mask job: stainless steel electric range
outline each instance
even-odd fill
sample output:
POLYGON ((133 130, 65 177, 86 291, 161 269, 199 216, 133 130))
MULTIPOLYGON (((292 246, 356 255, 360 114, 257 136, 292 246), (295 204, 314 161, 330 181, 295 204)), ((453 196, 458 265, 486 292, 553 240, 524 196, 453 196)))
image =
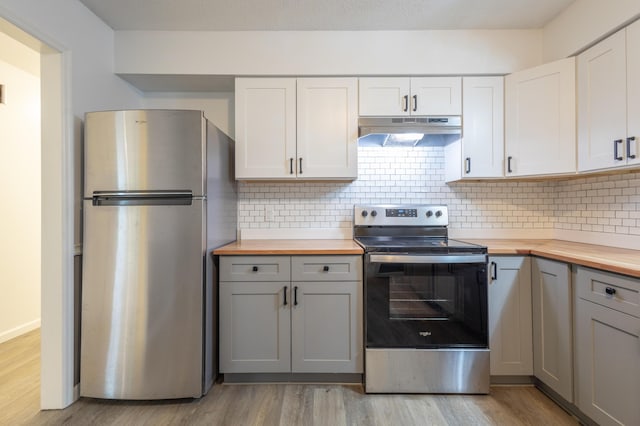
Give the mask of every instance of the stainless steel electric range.
POLYGON ((487 294, 487 251, 485 247, 448 238, 448 207, 440 205, 360 205, 354 207, 354 239, 364 248, 365 340, 365 391, 372 393, 461 393, 480 394, 489 392, 489 364, 487 294))

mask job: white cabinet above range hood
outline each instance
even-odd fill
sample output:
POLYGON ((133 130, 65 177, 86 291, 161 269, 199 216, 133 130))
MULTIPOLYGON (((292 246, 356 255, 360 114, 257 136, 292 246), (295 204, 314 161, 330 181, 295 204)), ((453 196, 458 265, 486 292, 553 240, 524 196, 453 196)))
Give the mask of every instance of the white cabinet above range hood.
POLYGON ((461 116, 462 108, 461 77, 367 77, 359 79, 359 145, 412 146, 427 140, 448 140, 461 134, 461 116))

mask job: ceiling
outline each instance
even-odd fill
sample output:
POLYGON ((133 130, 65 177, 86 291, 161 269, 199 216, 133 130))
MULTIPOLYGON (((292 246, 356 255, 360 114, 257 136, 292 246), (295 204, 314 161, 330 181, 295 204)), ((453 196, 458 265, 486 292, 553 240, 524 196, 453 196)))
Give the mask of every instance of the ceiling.
POLYGON ((371 30, 512 29, 530 29, 541 28, 576 0, 107 0, 80 0, 114 30, 246 31, 251 30, 371 30))

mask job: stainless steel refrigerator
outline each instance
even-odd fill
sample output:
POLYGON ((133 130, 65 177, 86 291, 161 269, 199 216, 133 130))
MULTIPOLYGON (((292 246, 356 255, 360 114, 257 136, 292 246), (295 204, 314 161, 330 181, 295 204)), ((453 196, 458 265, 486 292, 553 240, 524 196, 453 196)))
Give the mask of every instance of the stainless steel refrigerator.
POLYGON ((82 301, 81 314, 80 396, 113 399, 163 399, 200 397, 209 390, 216 375, 217 287, 211 250, 236 239, 236 187, 234 177, 234 144, 226 135, 207 121, 201 111, 147 110, 88 112, 85 117, 84 166, 82 301))

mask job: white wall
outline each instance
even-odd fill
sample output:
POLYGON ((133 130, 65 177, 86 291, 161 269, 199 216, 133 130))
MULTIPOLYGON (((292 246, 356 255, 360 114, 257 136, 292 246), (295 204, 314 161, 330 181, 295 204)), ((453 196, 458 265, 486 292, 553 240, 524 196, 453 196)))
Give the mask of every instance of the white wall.
POLYGON ((577 0, 543 29, 543 61, 548 62, 570 56, 599 40, 604 36, 621 27, 640 15, 640 0, 617 0, 613 1, 593 0, 577 0))
POLYGON ((148 93, 144 100, 144 107, 152 109, 192 109, 204 111, 205 117, 226 134, 233 138, 235 134, 234 101, 234 92, 204 93, 184 93, 156 92, 154 93, 148 93))
POLYGON ((121 74, 268 75, 385 75, 464 74, 503 74, 540 64, 542 59, 541 42, 542 30, 461 30, 457 31, 250 31, 221 32, 193 31, 116 31, 115 36, 116 53, 115 72, 121 74))
POLYGON ((0 104, 0 128, 2 132, 0 139, 0 191, 4 201, 0 210, 0 296, 0 343, 39 327, 40 323, 40 210, 40 97, 39 54, 0 32, 0 84, 4 86, 4 103, 0 104))

